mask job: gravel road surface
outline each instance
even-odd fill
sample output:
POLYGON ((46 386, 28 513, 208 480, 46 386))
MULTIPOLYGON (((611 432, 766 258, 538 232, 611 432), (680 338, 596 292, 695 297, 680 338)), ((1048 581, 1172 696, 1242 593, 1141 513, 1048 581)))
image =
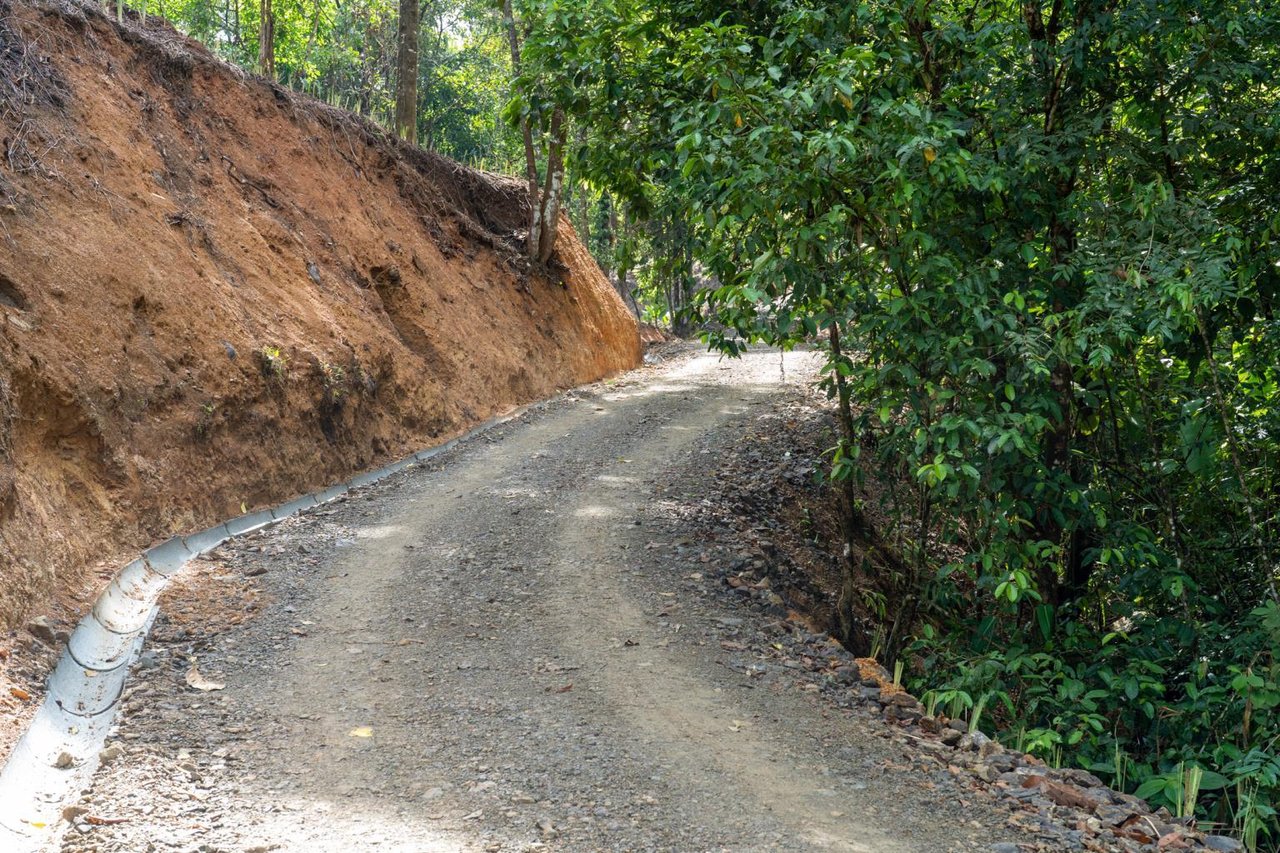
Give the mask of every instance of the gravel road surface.
POLYGON ((1008 836, 1001 811, 948 784, 945 769, 929 774, 873 711, 812 688, 787 667, 757 668, 744 652, 754 644, 781 648, 777 618, 747 607, 715 578, 714 560, 733 558, 733 541, 698 542, 679 509, 681 476, 702 468, 781 398, 812 379, 817 362, 808 354, 759 353, 733 361, 684 350, 663 363, 569 395, 387 482, 225 548, 197 566, 172 590, 126 703, 119 731, 61 841, 65 853, 137 851, 734 850, 942 851, 987 849, 1008 836))

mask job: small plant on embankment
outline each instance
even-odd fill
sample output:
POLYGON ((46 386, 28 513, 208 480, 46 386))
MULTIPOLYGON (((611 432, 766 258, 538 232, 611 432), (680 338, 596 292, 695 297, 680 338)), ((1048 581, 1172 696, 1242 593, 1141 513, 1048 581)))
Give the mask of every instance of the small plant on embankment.
POLYGON ((270 382, 277 385, 283 384, 287 376, 288 360, 280 348, 276 346, 266 345, 257 352, 260 369, 264 377, 270 382))
POLYGON ((319 370, 325 405, 334 410, 341 408, 348 394, 346 371, 342 366, 328 362, 322 362, 319 366, 319 370))
POLYGON ((198 441, 205 440, 210 436, 215 422, 216 414, 216 406, 212 403, 206 403, 201 406, 197 415, 193 430, 194 437, 198 441))

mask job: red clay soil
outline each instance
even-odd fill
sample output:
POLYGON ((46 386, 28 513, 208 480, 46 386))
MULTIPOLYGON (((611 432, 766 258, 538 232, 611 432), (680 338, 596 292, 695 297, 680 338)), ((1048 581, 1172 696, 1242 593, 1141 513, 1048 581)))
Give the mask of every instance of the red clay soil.
MULTIPOLYGON (((520 259, 526 200, 518 184, 397 143, 373 125, 231 68, 156 19, 119 25, 92 6, 0 1, 0 526, 0 632, 43 613, 64 624, 102 584, 101 568, 170 535, 303 493, 442 440, 512 406, 634 366, 641 357, 636 323, 566 224, 552 274, 528 274, 520 259)), ((28 640, 0 633, 1 664, 28 640)))

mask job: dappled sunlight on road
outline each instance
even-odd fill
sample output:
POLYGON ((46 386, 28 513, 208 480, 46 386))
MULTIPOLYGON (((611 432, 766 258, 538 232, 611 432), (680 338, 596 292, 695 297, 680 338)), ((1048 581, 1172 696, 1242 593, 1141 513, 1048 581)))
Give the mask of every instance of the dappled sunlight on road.
POLYGON ((641 482, 639 478, 628 476, 623 476, 603 474, 596 477, 596 481, 623 488, 630 488, 641 482))
POLYGON ((657 383, 652 385, 621 391, 616 391, 602 395, 602 399, 609 402, 617 402, 628 400, 646 399, 663 394, 677 394, 688 393, 699 390, 699 386, 694 384, 657 383))
POLYGON ((596 505, 587 506, 581 507, 574 511, 574 515, 581 518, 611 518, 616 517, 619 513, 615 508, 596 505))
POLYGON ((393 537, 404 532, 403 526, 398 525, 373 525, 363 527, 355 528, 355 534, 358 538, 365 539, 383 539, 393 537))
POLYGON ((371 797, 355 797, 342 801, 295 799, 273 804, 271 795, 264 795, 261 822, 254 827, 266 843, 262 849, 311 853, 346 853, 370 849, 386 853, 448 853, 474 848, 461 836, 439 826, 439 816, 426 807, 394 809, 379 808, 377 800, 371 797))

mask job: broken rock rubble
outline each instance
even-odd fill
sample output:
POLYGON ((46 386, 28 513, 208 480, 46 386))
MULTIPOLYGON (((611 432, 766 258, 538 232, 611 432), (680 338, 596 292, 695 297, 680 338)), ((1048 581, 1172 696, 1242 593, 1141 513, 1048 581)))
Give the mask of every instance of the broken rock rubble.
MULTIPOLYGON (((1009 825, 1026 831, 1032 841, 993 845, 992 851, 1110 851, 1185 850, 1244 851, 1237 839, 1198 832, 1190 819, 1175 818, 1164 808, 1154 810, 1142 799, 1106 787, 1098 777, 1080 768, 1050 768, 1034 756, 1009 750, 980 731, 969 731, 965 722, 927 713, 920 701, 892 684, 892 677, 874 661, 854 658, 830 638, 781 619, 774 630, 787 641, 774 645, 783 649, 780 655, 800 664, 794 668, 783 663, 783 670, 801 670, 816 678, 822 692, 843 694, 843 700, 879 713, 889 727, 887 734, 921 756, 945 767, 948 773, 1005 802, 1012 812, 1009 825)), ((721 643, 725 649, 736 649, 733 643, 721 643)))

